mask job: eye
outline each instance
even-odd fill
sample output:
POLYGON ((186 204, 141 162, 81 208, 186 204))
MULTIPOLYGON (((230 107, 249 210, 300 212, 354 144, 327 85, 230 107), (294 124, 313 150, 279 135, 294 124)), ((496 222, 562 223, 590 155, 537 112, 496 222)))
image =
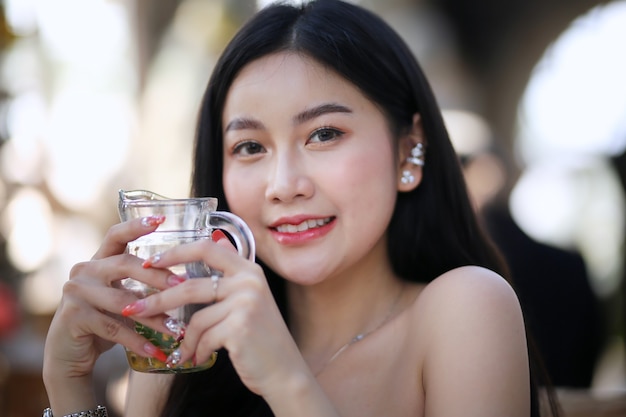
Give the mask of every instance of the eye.
POLYGON ((257 142, 251 141, 244 141, 237 144, 233 147, 232 153, 236 155, 245 156, 251 156, 257 154, 262 153, 264 150, 263 146, 257 142))
POLYGON ((309 142, 317 142, 322 143, 332 141, 337 139, 341 137, 344 133, 337 129, 327 127, 323 127, 316 130, 311 134, 309 138, 309 142))

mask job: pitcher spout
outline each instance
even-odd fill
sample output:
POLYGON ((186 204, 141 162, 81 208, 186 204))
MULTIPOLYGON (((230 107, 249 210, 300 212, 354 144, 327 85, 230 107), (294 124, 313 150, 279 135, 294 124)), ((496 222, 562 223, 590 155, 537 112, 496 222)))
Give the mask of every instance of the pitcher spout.
POLYGON ((126 190, 120 189, 118 192, 119 196, 119 200, 123 202, 143 200, 170 200, 166 197, 158 194, 147 190, 126 190))
POLYGON ((127 221, 131 219, 157 215, 166 217, 165 223, 161 224, 159 230, 197 230, 210 228, 209 221, 210 213, 217 209, 217 199, 209 197, 172 199, 148 190, 141 189, 128 191, 120 189, 118 192, 119 196, 118 207, 119 216, 122 221, 127 221))

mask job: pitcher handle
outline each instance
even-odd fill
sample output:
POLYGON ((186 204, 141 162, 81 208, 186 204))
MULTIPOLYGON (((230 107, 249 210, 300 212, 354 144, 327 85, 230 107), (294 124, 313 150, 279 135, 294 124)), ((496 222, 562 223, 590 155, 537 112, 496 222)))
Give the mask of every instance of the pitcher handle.
POLYGON ((215 228, 223 229, 234 239, 239 255, 252 261, 255 261, 255 241, 251 231, 245 222, 237 216, 229 212, 219 211, 210 212, 210 225, 215 228))

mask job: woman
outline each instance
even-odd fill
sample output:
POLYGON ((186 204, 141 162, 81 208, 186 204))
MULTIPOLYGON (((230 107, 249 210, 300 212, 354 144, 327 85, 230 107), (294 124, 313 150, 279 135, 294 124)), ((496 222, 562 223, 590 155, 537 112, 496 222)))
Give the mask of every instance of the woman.
POLYGON ((177 247, 142 265, 142 261, 122 253, 127 242, 154 230, 161 219, 151 218, 114 225, 93 260, 74 267, 49 332, 45 352, 44 379, 55 416, 96 408, 90 393, 92 368, 99 354, 119 342, 144 357, 161 355, 147 341, 121 324, 119 313, 147 321, 176 306, 191 303, 218 301, 195 315, 186 332, 178 360, 205 361, 214 350, 221 349, 216 365, 208 371, 178 376, 132 375, 126 415, 199 416, 294 416, 526 416, 538 413, 530 373, 523 319, 515 293, 505 279, 506 267, 477 224, 465 189, 462 174, 428 83, 406 45, 382 20, 362 8, 335 0, 319 0, 300 7, 273 5, 259 12, 236 34, 216 65, 202 104, 196 138, 193 195, 218 197, 223 210, 230 210, 248 222, 257 242, 258 265, 234 254, 227 239, 177 247), (198 258, 225 274, 216 288, 209 279, 182 280, 168 276, 167 267, 198 258), (164 289, 140 302, 110 285, 127 275, 164 289))

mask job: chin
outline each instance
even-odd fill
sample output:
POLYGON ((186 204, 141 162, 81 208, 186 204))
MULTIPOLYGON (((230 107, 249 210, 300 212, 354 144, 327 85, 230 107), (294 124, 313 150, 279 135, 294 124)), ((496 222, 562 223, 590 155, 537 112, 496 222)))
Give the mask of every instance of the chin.
POLYGON ((288 268, 282 267, 276 267, 268 265, 274 271, 284 279, 290 283, 302 286, 313 286, 322 283, 327 279, 328 275, 320 271, 314 273, 313 267, 306 265, 293 266, 288 268))
POLYGON ((311 277, 311 279, 307 279, 302 277, 298 277, 293 279, 289 278, 286 279, 288 282, 293 284, 305 287, 311 287, 319 284, 325 281, 325 277, 321 279, 318 275, 318 277, 311 277))
POLYGON ((328 264, 322 260, 329 258, 326 254, 300 253, 287 251, 287 252, 271 253, 267 257, 260 250, 257 254, 257 258, 273 271, 288 281, 294 283, 304 285, 314 285, 324 281, 329 274, 328 264))

